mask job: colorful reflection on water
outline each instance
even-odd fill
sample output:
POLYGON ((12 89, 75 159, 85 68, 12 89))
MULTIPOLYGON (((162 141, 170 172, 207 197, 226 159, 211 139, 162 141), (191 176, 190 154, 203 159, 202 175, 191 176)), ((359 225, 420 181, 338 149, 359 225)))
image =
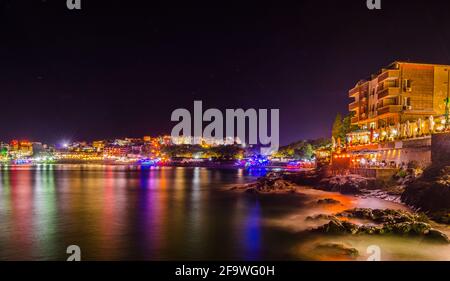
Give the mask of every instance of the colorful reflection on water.
MULTIPOLYGON (((306 229, 318 226, 316 222, 308 222, 305 217, 316 214, 331 214, 355 207, 384 208, 407 208, 401 205, 377 199, 363 198, 319 191, 304 187, 298 194, 284 194, 260 195, 223 191, 235 185, 251 181, 267 173, 265 169, 247 170, 226 170, 199 168, 148 167, 143 169, 136 167, 96 165, 42 165, 38 166, 1 166, 0 174, 0 260, 66 260, 66 247, 74 244, 81 247, 83 260, 271 260, 308 259, 319 260, 340 259, 327 254, 314 254, 315 247, 322 243, 344 243, 356 248, 362 254, 357 258, 364 261, 366 248, 371 245, 381 245, 384 259, 393 260, 449 260, 450 246, 438 246, 403 237, 324 236, 307 234, 306 229), (330 198, 338 200, 339 204, 317 204, 318 199, 330 198)), ((450 235, 449 228, 440 229, 450 235)))
POLYGON ((218 259, 262 259, 262 239, 264 230, 261 221, 264 206, 253 196, 249 197, 231 192, 223 192, 224 187, 246 182, 265 174, 266 170, 212 170, 204 168, 148 168, 96 165, 41 165, 37 166, 2 166, 0 173, 0 260, 39 260, 66 259, 66 247, 73 244, 81 246, 83 259, 117 260, 218 259))

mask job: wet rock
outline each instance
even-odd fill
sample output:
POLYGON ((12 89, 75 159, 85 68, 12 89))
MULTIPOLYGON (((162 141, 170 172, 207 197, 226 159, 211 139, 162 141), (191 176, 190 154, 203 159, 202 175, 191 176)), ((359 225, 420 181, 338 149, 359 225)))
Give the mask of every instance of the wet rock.
POLYGON ((359 253, 357 249, 347 245, 340 243, 321 243, 323 244, 319 244, 314 248, 314 252, 317 254, 322 254, 334 256, 339 256, 351 258, 355 258, 359 256, 359 253))
POLYGON ((416 179, 407 185, 404 192, 401 197, 402 201, 407 204, 413 206, 429 213, 442 212, 450 209, 450 167, 444 166, 446 167, 431 166, 425 170, 422 176, 416 179))
POLYGON ((361 190, 362 194, 361 193, 360 197, 365 198, 377 198, 392 202, 398 203, 402 203, 400 197, 404 190, 404 187, 399 186, 395 186, 393 187, 389 187, 386 189, 381 190, 381 189, 370 190, 364 189, 361 190))
MULTIPOLYGON (((310 231, 326 234, 350 234, 355 235, 359 234, 370 235, 388 235, 386 234, 405 236, 419 236, 429 240, 444 243, 450 243, 448 237, 443 233, 432 228, 430 224, 426 223, 421 215, 398 210, 383 210, 362 208, 347 210, 333 216, 327 216, 331 221, 310 231), (343 217, 350 218, 367 219, 379 224, 376 225, 359 225, 346 221, 338 220, 343 217)), ((319 215, 314 217, 321 217, 319 215)))
POLYGON ((233 188, 233 190, 244 190, 249 193, 255 194, 260 193, 286 192, 295 192, 296 189, 296 185, 289 181, 284 179, 284 174, 271 172, 266 175, 266 176, 259 178, 256 182, 239 186, 233 188))
POLYGON ((313 230, 313 231, 321 233, 332 234, 357 234, 359 230, 359 227, 355 224, 346 221, 342 221, 338 219, 332 219, 327 223, 313 230))
POLYGON ((424 235, 428 234, 431 228, 432 227, 428 224, 421 222, 401 222, 403 223, 398 223, 384 226, 385 229, 390 229, 388 230, 390 231, 385 233, 390 233, 390 232, 401 235, 424 235))
POLYGON ((434 229, 430 229, 426 236, 429 240, 439 243, 447 244, 450 243, 450 241, 448 237, 445 234, 438 230, 434 229))
POLYGON ((323 198, 325 199, 320 199, 316 202, 319 204, 339 204, 340 202, 340 201, 330 198, 323 198))
POLYGON ((245 190, 246 193, 251 194, 256 194, 259 192, 254 188, 249 188, 245 190))
POLYGON ((317 214, 319 215, 310 216, 306 217, 306 221, 310 221, 325 220, 337 220, 339 219, 335 216, 322 214, 317 214))
POLYGON ((398 210, 387 209, 383 210, 379 209, 361 208, 355 208, 337 214, 336 216, 341 217, 353 218, 371 220, 377 223, 392 223, 390 224, 405 222, 409 222, 420 221, 427 222, 427 218, 422 214, 418 213, 418 214, 411 213, 406 211, 398 210))
POLYGON ((338 192, 345 194, 360 194, 362 189, 369 189, 373 188, 376 180, 363 177, 359 175, 340 175, 324 178, 319 182, 318 187, 324 190, 338 192))
POLYGON ((441 210, 443 211, 434 212, 430 212, 429 215, 431 218, 433 220, 439 223, 448 224, 450 224, 450 211, 448 210, 441 210))
POLYGON ((344 221, 342 224, 346 230, 347 233, 352 234, 356 234, 360 231, 360 227, 357 225, 350 222, 344 221))
POLYGON ((318 232, 330 234, 344 234, 348 233, 347 229, 344 225, 340 220, 331 220, 331 221, 324 225, 315 229, 318 232))

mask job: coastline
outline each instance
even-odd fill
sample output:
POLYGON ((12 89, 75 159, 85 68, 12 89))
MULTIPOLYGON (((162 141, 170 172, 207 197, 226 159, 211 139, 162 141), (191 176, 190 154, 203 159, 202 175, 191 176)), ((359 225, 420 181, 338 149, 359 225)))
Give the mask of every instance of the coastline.
MULTIPOLYGON (((308 209, 300 216, 287 217, 277 224, 289 227, 309 237, 301 246, 304 251, 311 252, 311 259, 320 260, 364 260, 361 251, 361 241, 380 241, 393 247, 400 244, 416 243, 421 240, 424 248, 431 247, 443 247, 439 251, 447 249, 450 244, 450 229, 447 225, 437 222, 419 210, 402 202, 400 194, 389 194, 390 191, 372 188, 362 189, 357 192, 348 192, 353 189, 334 189, 336 186, 324 186, 322 177, 318 175, 316 171, 307 171, 295 174, 282 172, 276 173, 270 173, 254 182, 232 187, 231 190, 255 196, 283 195, 288 196, 295 194, 307 198, 308 209)), ((399 257, 392 257, 396 261, 399 257)), ((369 184, 365 187, 374 187, 369 184)))
MULTIPOLYGON (((241 194, 225 193, 236 181, 234 176, 248 173, 225 172, 229 177, 228 188, 212 188, 220 182, 212 181, 210 185, 195 191, 197 195, 213 192, 211 199, 222 198, 223 201, 205 201, 202 206, 213 206, 227 202, 240 202, 242 210, 253 210, 248 218, 256 214, 258 219, 246 226, 266 232, 276 233, 290 238, 283 251, 287 255, 304 260, 365 260, 365 249, 368 243, 378 243, 394 253, 390 256, 386 256, 383 260, 403 260, 413 257, 427 254, 423 259, 443 259, 442 255, 436 256, 434 249, 447 250, 445 229, 433 223, 423 222, 421 216, 403 204, 380 199, 364 194, 345 194, 335 191, 330 191, 305 183, 320 182, 320 178, 315 176, 316 172, 311 170, 289 171, 268 172, 268 176, 258 178, 265 180, 272 177, 274 183, 279 179, 275 175, 285 177, 282 181, 292 180, 298 182, 289 185, 279 184, 278 190, 266 192, 245 192, 245 189, 234 189, 241 194), (415 248, 411 254, 396 248, 419 242, 427 252, 419 254, 415 248), (266 214, 252 212, 264 209, 266 214), (392 234, 384 234, 389 230, 392 234), (379 209, 387 210, 380 213, 379 209), (394 221, 381 221, 387 219, 394 221)), ((199 179, 208 173, 217 173, 203 167, 192 171, 190 167, 163 169, 155 175, 161 176, 164 170, 181 175, 197 175, 199 179)), ((152 189, 152 192, 171 192, 171 187, 176 187, 173 179, 165 182, 165 188, 152 189)), ((139 180, 133 182, 138 186, 149 184, 153 181, 142 180, 140 176, 133 172, 134 177, 139 180)), ((254 174, 241 183, 248 187, 257 176, 265 172, 254 174)), ((82 188, 85 192, 102 191, 113 191, 108 189, 82 188)), ((148 196, 147 189, 135 189, 132 194, 139 190, 148 196)), ((140 169, 129 167, 128 171, 141 171, 140 169)), ((228 219, 229 215, 226 211, 221 219, 228 219)), ((73 181, 81 186, 89 187, 78 181, 73 181)), ((119 188, 117 192, 123 193, 125 189, 119 188)), ((109 169, 98 166, 93 169, 109 169)), ((214 180, 211 176, 203 178, 214 180)), ((54 166, 55 170, 64 169, 54 166)), ((76 171, 81 168, 74 165, 76 171)), ((136 200, 144 200, 144 196, 136 200)), ((100 183, 102 178, 96 178, 100 183)), ((123 184, 119 180, 116 184, 123 184)), ((181 198, 195 198, 185 196, 181 198)), ((149 173, 143 172, 147 177, 149 173)), ((194 180, 194 184, 200 183, 194 180)))

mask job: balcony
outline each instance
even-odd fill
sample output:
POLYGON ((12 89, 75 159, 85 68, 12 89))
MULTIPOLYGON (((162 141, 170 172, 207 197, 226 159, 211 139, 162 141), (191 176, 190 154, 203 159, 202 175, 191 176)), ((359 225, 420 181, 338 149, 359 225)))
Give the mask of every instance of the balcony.
POLYGON ((379 116, 380 115, 390 113, 397 113, 401 111, 402 111, 402 105, 385 105, 377 110, 379 116))
POLYGON ((398 70, 386 70, 378 76, 378 82, 381 82, 389 78, 398 78, 400 73, 400 71, 398 70))
POLYGON ((349 97, 354 97, 355 95, 359 95, 361 92, 361 87, 362 86, 358 85, 357 86, 350 90, 349 93, 349 97))
POLYGON ((378 94, 378 99, 381 99, 389 97, 395 97, 399 95, 400 93, 400 88, 398 87, 389 87, 387 88, 386 88, 379 90, 377 94, 378 94))
POLYGON ((349 111, 354 111, 359 108, 359 102, 355 101, 355 102, 350 103, 348 109, 349 107, 349 111))

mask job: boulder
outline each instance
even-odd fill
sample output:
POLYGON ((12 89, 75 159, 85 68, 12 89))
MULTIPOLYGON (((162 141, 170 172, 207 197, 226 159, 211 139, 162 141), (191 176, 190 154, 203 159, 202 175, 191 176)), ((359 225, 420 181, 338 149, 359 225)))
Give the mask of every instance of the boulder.
POLYGON ((332 215, 318 214, 319 215, 310 216, 306 217, 306 221, 310 221, 323 220, 338 220, 338 218, 337 217, 332 215))
POLYGON ((450 242, 449 238, 445 234, 438 230, 434 229, 430 229, 426 236, 429 240, 439 243, 447 244, 450 243, 450 242))
POLYGON ((336 256, 341 256, 351 258, 355 258, 359 256, 359 253, 357 249, 352 247, 351 246, 340 243, 323 243, 316 245, 316 246, 313 251, 317 254, 322 254, 336 256))
POLYGON ((363 177, 359 175, 339 175, 335 176, 329 177, 323 179, 319 181, 318 188, 329 191, 339 192, 345 194, 357 194, 361 193, 361 190, 374 188, 373 187, 376 180, 363 177))
POLYGON ((409 222, 420 221, 427 222, 426 216, 420 214, 416 214, 405 211, 399 210, 386 209, 384 210, 380 209, 360 208, 356 208, 354 209, 346 210, 343 212, 336 214, 336 216, 341 217, 353 218, 371 220, 377 223, 394 223, 409 222))
POLYGON ((425 170, 422 176, 409 183, 406 187, 401 197, 402 202, 415 207, 429 213, 441 212, 443 211, 450 210, 450 167, 441 167, 431 166, 425 170))
POLYGON ((339 204, 340 202, 340 201, 330 198, 326 198, 322 199, 319 199, 317 202, 317 204, 339 204))
POLYGON ((428 240, 443 243, 450 243, 450 241, 444 233, 432 228, 430 224, 426 223, 423 219, 422 215, 399 210, 383 210, 363 208, 358 208, 344 211, 333 216, 327 215, 317 215, 312 218, 330 218, 329 222, 310 231, 328 234, 348 234, 355 235, 359 234, 370 235, 386 235, 388 234, 404 236, 416 236, 423 237, 428 240), (348 221, 343 221, 338 218, 341 217, 365 219, 378 223, 377 225, 357 225, 348 221))
POLYGON ((295 192, 297 186, 288 180, 285 180, 283 174, 271 172, 265 176, 257 179, 257 181, 252 183, 241 185, 242 186, 233 187, 229 190, 244 190, 248 193, 255 194, 261 193, 284 192, 295 192))

